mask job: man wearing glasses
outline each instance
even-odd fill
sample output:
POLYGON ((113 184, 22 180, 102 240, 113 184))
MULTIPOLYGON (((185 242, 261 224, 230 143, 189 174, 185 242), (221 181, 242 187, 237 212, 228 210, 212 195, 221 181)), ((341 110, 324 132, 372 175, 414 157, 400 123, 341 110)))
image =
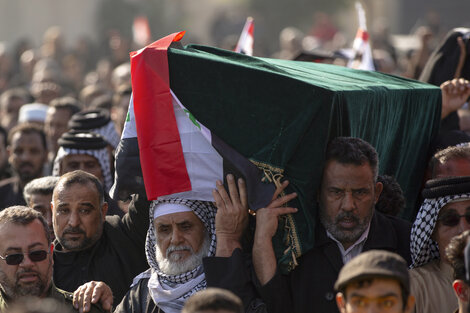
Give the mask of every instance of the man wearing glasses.
POLYGON ((412 228, 410 245, 412 258, 412 263, 410 272, 411 284, 411 292, 416 298, 415 312, 453 312, 459 307, 452 288, 453 272, 445 253, 445 249, 452 238, 470 229, 470 176, 452 177, 434 179, 427 182, 423 194, 424 199, 412 228))
MULTIPOLYGON (((47 224, 41 213, 29 208, 21 206, 13 206, 0 212, 0 312, 6 312, 9 304, 25 296, 33 296, 41 298, 53 298, 73 309, 72 300, 72 294, 56 288, 52 281, 53 261, 51 239, 47 224)), ((89 312, 102 312, 99 308, 93 306, 89 312)))

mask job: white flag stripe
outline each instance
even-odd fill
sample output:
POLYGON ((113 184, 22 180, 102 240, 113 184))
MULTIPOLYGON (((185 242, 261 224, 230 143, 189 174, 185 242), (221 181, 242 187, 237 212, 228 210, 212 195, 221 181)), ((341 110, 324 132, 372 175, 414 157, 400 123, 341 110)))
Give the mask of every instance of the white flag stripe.
POLYGON ((365 11, 363 8, 361 3, 360 2, 356 2, 355 5, 358 15, 359 28, 360 28, 366 31, 367 30, 367 26, 366 19, 365 11))
POLYGON ((136 126, 135 119, 134 111, 133 98, 133 94, 131 94, 131 96, 127 115, 122 134, 121 139, 130 138, 136 138, 137 136, 136 126))
POLYGON ((192 190, 185 192, 159 197, 161 199, 179 197, 193 200, 214 201, 212 194, 212 190, 216 187, 216 180, 223 180, 223 159, 212 146, 210 140, 210 131, 194 119, 193 123, 188 112, 172 91, 172 100, 176 121, 180 136, 186 168, 191 182, 192 190), (203 135, 204 132, 209 133, 208 137, 203 135), (201 128, 197 127, 195 121, 201 128))
POLYGON ((374 71, 375 69, 373 62, 373 58, 370 43, 368 37, 367 27, 366 16, 365 11, 360 2, 356 2, 355 6, 358 16, 359 27, 355 38, 353 44, 354 57, 349 61, 348 66, 349 67, 357 69, 374 71), (360 64, 356 64, 355 59, 357 55, 362 55, 360 64), (367 36, 364 36, 365 33, 367 36))
MULTIPOLYGON (((200 130, 203 135, 207 140, 207 141, 212 142, 212 138, 210 130, 198 121, 197 121, 200 127, 200 130)), ((189 119, 189 110, 187 110, 176 96, 172 90, 170 89, 171 94, 173 99, 173 101, 175 101, 184 112, 188 112, 186 114, 189 119)))
POLYGON ((253 46, 254 40, 252 32, 250 32, 250 29, 253 24, 253 19, 252 17, 248 17, 246 21, 239 39, 236 46, 235 51, 236 52, 245 54, 251 56, 253 55, 253 46))

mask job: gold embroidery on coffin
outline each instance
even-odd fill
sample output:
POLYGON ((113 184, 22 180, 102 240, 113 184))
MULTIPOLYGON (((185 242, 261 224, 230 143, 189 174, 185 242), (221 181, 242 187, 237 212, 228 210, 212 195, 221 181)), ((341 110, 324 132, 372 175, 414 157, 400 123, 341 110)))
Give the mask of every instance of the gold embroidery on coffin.
MULTIPOLYGON (((302 254, 300 253, 301 249, 299 239, 296 228, 294 220, 291 214, 280 217, 284 220, 284 228, 287 235, 284 243, 287 247, 282 254, 286 255, 291 254, 291 260, 288 265, 288 271, 290 271, 298 265, 297 259, 302 254)), ((274 183, 277 189, 281 186, 281 180, 284 176, 283 173, 284 169, 279 168, 266 163, 250 160, 254 164, 264 173, 264 177, 262 178, 262 182, 267 182, 274 183)), ((256 212, 250 210, 249 214, 256 215, 256 212)), ((279 196, 281 197, 285 195, 285 193, 283 190, 279 196)))

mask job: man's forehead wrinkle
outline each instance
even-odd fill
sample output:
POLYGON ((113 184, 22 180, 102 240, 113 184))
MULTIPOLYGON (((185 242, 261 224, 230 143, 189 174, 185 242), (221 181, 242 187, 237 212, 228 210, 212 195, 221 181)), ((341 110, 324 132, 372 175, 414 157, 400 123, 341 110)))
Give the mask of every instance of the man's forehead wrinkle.
POLYGON ((157 219, 156 218, 155 223, 157 226, 166 226, 170 225, 174 223, 174 224, 179 225, 187 223, 191 223, 193 222, 188 219, 178 220, 173 219, 169 220, 160 220, 160 221, 157 219))
POLYGON ((190 221, 196 219, 200 220, 199 219, 199 217, 192 211, 190 212, 182 212, 172 213, 164 215, 158 216, 155 220, 154 218, 154 223, 157 223, 161 221, 165 223, 179 223, 183 220, 190 221))

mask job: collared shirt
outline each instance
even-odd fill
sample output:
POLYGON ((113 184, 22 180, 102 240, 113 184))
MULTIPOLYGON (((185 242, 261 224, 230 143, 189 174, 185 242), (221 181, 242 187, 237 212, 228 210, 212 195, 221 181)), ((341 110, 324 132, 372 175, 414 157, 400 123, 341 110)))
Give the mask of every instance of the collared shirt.
POLYGON ((326 231, 328 237, 335 241, 340 251, 342 256, 343 262, 345 264, 351 260, 353 258, 361 253, 363 249, 365 243, 368 237, 369 232, 370 228, 370 221, 366 229, 356 242, 347 249, 345 251, 343 244, 336 239, 330 232, 326 231))

